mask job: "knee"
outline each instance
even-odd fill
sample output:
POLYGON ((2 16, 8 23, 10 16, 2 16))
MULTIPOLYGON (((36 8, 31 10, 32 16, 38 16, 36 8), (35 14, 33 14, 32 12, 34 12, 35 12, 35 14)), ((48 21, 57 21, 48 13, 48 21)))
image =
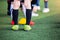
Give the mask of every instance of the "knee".
POLYGON ((31 6, 27 5, 25 5, 26 9, 31 9, 31 6))
POLYGON ((20 5, 20 1, 14 1, 13 4, 13 9, 19 9, 20 5))
POLYGON ((26 0, 24 3, 24 4, 26 8, 27 9, 31 9, 31 2, 28 0, 26 0))

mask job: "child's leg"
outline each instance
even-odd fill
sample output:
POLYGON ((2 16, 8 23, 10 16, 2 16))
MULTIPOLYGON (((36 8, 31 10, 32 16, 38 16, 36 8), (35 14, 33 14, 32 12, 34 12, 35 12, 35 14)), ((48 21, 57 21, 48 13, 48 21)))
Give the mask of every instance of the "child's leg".
POLYGON ((46 8, 48 8, 48 0, 44 0, 45 9, 46 8))
POLYGON ((36 0, 36 5, 39 6, 40 6, 40 0, 36 0))
POLYGON ((31 1, 29 0, 24 0, 24 4, 26 8, 26 25, 29 25, 31 20, 31 13, 32 15, 31 6, 31 1))
POLYGON ((13 20, 15 25, 19 24, 18 23, 18 12, 20 5, 20 1, 16 0, 14 0, 13 5, 13 20))
POLYGON ((39 7, 40 9, 40 6, 38 6, 37 0, 34 0, 31 2, 32 6, 32 16, 38 16, 38 14, 36 13, 39 7))
POLYGON ((45 13, 49 12, 48 4, 48 0, 44 0, 44 7, 43 12, 45 13))
POLYGON ((32 14, 31 5, 31 0, 24 0, 24 4, 26 8, 26 25, 24 26, 24 30, 28 30, 26 31, 31 30, 31 28, 29 24, 30 24, 31 18, 31 12, 32 14))
POLYGON ((7 10, 8 10, 7 15, 10 15, 10 9, 11 1, 9 0, 7 0, 8 7, 7 10))
POLYGON ((18 30, 19 29, 18 20, 18 12, 20 5, 20 0, 14 0, 13 5, 13 10, 12 15, 13 13, 13 19, 12 19, 14 22, 14 24, 12 28, 14 30, 18 30))
POLYGON ((36 0, 36 5, 38 10, 40 10, 40 0, 36 0))
POLYGON ((13 11, 13 2, 11 2, 10 13, 11 11, 11 21, 13 17, 12 13, 13 11))

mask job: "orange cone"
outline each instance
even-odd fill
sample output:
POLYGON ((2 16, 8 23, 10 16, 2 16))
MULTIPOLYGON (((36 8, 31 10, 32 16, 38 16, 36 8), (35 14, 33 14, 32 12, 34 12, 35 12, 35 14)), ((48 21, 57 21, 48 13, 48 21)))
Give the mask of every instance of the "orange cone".
POLYGON ((33 26, 35 23, 32 21, 30 21, 30 26, 33 26))
POLYGON ((11 25, 14 25, 14 21, 12 19, 11 25))

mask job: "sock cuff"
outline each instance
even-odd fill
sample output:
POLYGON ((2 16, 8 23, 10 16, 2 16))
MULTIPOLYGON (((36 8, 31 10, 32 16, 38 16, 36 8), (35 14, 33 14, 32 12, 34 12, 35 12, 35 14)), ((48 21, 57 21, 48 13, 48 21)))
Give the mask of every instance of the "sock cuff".
POLYGON ((18 9, 13 9, 13 11, 18 11, 18 9))
POLYGON ((26 11, 32 11, 32 9, 26 9, 26 11))

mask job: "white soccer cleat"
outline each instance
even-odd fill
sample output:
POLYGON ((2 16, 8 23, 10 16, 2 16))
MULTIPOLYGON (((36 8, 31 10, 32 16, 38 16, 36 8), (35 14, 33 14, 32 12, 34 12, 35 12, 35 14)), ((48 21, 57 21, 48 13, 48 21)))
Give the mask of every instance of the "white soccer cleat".
POLYGON ((37 6, 37 10, 40 10, 40 6, 37 6))
POLYGON ((44 8, 43 11, 43 13, 48 13, 50 11, 49 8, 44 8))
POLYGON ((36 13, 32 12, 32 17, 35 16, 37 17, 39 15, 36 13))

